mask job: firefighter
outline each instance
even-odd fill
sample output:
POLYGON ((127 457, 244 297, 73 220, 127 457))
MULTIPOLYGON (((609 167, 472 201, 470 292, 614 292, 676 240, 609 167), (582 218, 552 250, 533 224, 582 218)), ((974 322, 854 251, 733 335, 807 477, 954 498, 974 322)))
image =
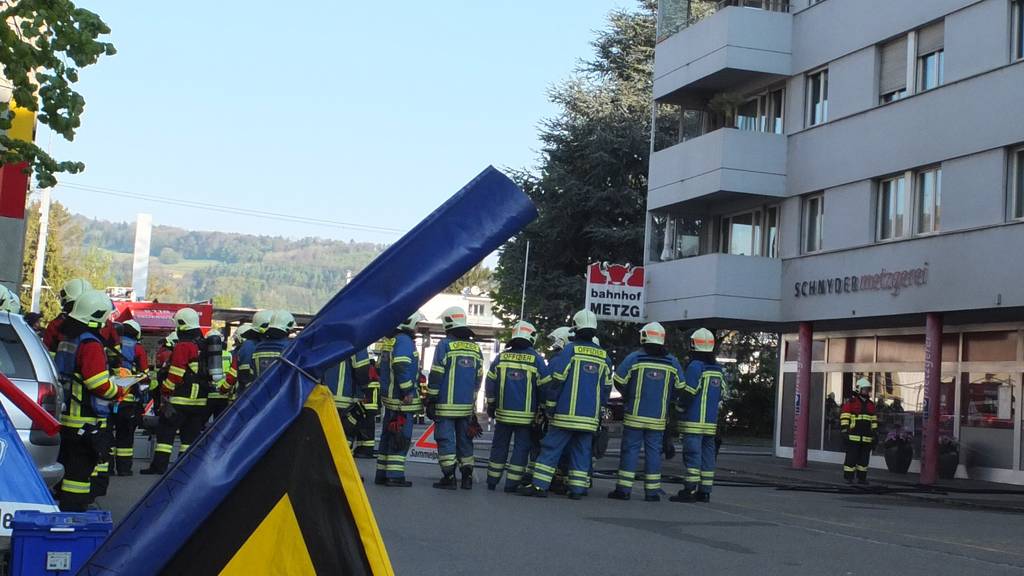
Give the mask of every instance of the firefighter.
POLYGON ((162 340, 160 346, 154 354, 154 366, 151 372, 149 391, 150 399, 153 404, 153 409, 154 413, 159 414, 162 401, 162 396, 161 391, 163 384, 167 377, 170 366, 170 361, 174 346, 178 339, 177 332, 172 332, 162 340))
POLYGON ((180 440, 179 453, 184 454, 198 437, 208 417, 207 398, 212 385, 203 351, 203 341, 198 312, 190 308, 182 308, 175 313, 174 318, 178 339, 174 346, 167 375, 160 392, 165 396, 161 402, 155 452, 149 467, 140 472, 145 475, 166 473, 176 433, 180 440))
POLYGON ((244 344, 249 341, 255 332, 251 323, 242 323, 232 334, 232 347, 229 353, 230 357, 230 368, 229 373, 234 381, 229 396, 229 403, 234 401, 237 397, 240 385, 239 372, 239 358, 241 350, 244 344))
POLYGON ((550 362, 564 349, 571 339, 572 335, 572 328, 565 326, 556 329, 549 333, 548 337, 551 341, 550 351, 548 355, 547 361, 550 362))
POLYGON ((92 290, 92 286, 84 279, 76 278, 65 282, 59 294, 62 311, 54 318, 49 321, 43 335, 43 343, 51 354, 56 354, 58 346, 62 338, 61 324, 68 315, 78 297, 83 293, 92 290))
MULTIPOLYGON (((141 398, 140 384, 136 383, 129 387, 110 418, 114 439, 115 471, 118 476, 133 476, 132 470, 134 454, 134 438, 140 415, 139 402, 141 398)), ((141 378, 149 372, 149 364, 147 354, 139 340, 141 336, 141 326, 134 320, 129 320, 123 323, 120 351, 120 370, 133 378, 141 378)))
POLYGON ((512 336, 506 349, 494 359, 487 374, 485 390, 488 415, 496 420, 488 468, 487 490, 495 490, 504 472, 506 476, 505 492, 516 492, 526 473, 532 445, 531 433, 535 415, 539 411, 541 390, 548 380, 546 362, 533 347, 536 337, 536 328, 528 322, 520 321, 513 328, 512 336), (510 442, 515 441, 510 463, 508 459, 510 442))
POLYGON ((442 478, 432 486, 439 489, 457 489, 456 468, 461 472, 461 489, 471 489, 473 481, 474 449, 471 423, 475 421, 476 397, 483 374, 483 359, 479 345, 473 340, 474 334, 468 326, 467 315, 463 308, 456 306, 443 311, 441 318, 446 335, 436 347, 428 382, 426 413, 436 423, 434 436, 438 446, 438 454, 442 478))
POLYGON ((847 483, 853 483, 855 475, 859 484, 868 484, 867 475, 871 452, 873 448, 878 424, 875 404, 870 398, 872 383, 863 377, 856 381, 856 393, 844 403, 841 409, 840 424, 845 443, 844 478, 847 483))
POLYGON ((674 502, 709 502, 713 485, 716 456, 716 440, 718 415, 724 381, 723 369, 717 363, 714 353, 715 339, 712 332, 704 328, 699 328, 691 336, 691 359, 686 368, 683 385, 678 404, 682 409, 680 428, 683 434, 684 489, 669 499, 674 502))
POLYGON ((275 363, 290 343, 289 335, 296 325, 294 317, 288 310, 273 310, 270 319, 262 328, 261 340, 254 346, 250 364, 252 371, 253 382, 257 379, 275 363))
POLYGON ((381 396, 385 409, 381 431, 375 479, 375 484, 393 487, 408 487, 413 484, 405 478, 406 455, 410 446, 413 426, 413 416, 422 411, 422 403, 417 388, 419 372, 419 358, 414 339, 417 325, 424 317, 417 311, 397 327, 395 331, 382 345, 378 363, 382 392, 381 396))
MULTIPOLYGON (((213 382, 207 400, 208 411, 211 419, 215 420, 227 407, 236 381, 232 364, 232 357, 228 351, 222 349, 221 356, 221 369, 219 381, 213 382)), ((211 330, 206 335, 206 339, 216 339, 220 341, 223 349, 223 335, 217 330, 211 330)))
POLYGON ((630 499, 641 448, 644 453, 644 477, 645 501, 655 502, 660 500, 661 482, 661 461, 664 437, 672 399, 681 390, 683 369, 676 358, 665 349, 665 330, 661 324, 656 322, 645 325, 640 331, 640 341, 642 348, 629 354, 617 368, 613 383, 623 396, 624 416, 617 486, 607 497, 624 501, 630 499))
POLYGON ((60 462, 64 465, 65 471, 58 497, 61 511, 84 512, 92 500, 91 477, 98 463, 110 450, 100 426, 103 415, 109 408, 109 401, 117 401, 122 393, 110 380, 106 354, 98 333, 113 311, 112 302, 103 292, 87 290, 76 295, 75 302, 61 322, 60 346, 54 359, 66 397, 60 418, 61 428, 60 462))
POLYGON ((323 381, 331 391, 344 430, 347 438, 352 444, 353 450, 357 447, 355 443, 359 435, 360 428, 366 415, 362 402, 364 391, 369 382, 369 372, 370 362, 366 349, 360 349, 334 367, 325 372, 323 381))
POLYGON ((236 397, 244 392, 254 380, 253 364, 252 357, 256 347, 262 338, 274 314, 274 310, 260 310, 253 315, 250 330, 240 335, 246 339, 239 347, 236 358, 237 383, 236 397))
POLYGON ((363 391, 363 396, 361 400, 363 410, 365 415, 358 425, 353 455, 357 458, 370 459, 376 458, 375 445, 375 431, 376 419, 380 409, 380 380, 375 361, 370 358, 367 370, 368 381, 363 391))
POLYGON ((600 424, 601 410, 607 403, 610 394, 612 366, 607 352, 593 343, 597 328, 597 316, 589 310, 582 310, 573 317, 574 338, 549 366, 550 378, 545 395, 545 410, 549 414, 550 426, 543 440, 541 453, 534 465, 532 484, 519 488, 520 495, 545 497, 563 451, 569 449, 569 469, 568 473, 569 497, 575 500, 581 499, 589 487, 593 438, 600 424))

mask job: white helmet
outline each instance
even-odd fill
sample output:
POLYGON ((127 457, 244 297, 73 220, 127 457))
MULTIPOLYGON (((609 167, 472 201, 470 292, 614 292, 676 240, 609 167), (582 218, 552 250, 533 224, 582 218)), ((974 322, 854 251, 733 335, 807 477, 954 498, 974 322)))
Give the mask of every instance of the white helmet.
POLYGON ((867 378, 861 378, 857 380, 855 387, 858 391, 865 388, 871 389, 873 387, 871 383, 867 378))
POLYGON ((521 339, 527 341, 531 346, 534 345, 536 338, 536 330, 535 326, 528 322, 524 321, 520 321, 514 325, 511 339, 521 339))
POLYGON ((15 292, 5 287, 0 286, 0 311, 4 311, 16 314, 20 314, 21 308, 19 297, 15 292))
POLYGON ((173 317, 177 330, 180 332, 198 329, 200 328, 200 319, 198 314, 194 309, 186 307, 178 310, 173 317))
POLYGON ((286 333, 294 329, 296 323, 293 314, 286 310, 280 309, 278 310, 274 310, 270 321, 267 327, 269 329, 276 329, 286 333))
POLYGON ((411 315, 403 322, 398 325, 398 330, 405 331, 415 331, 418 324, 420 322, 424 319, 424 316, 418 311, 411 315))
POLYGON ((658 322, 653 322, 647 324, 640 329, 640 340, 641 344, 665 345, 666 333, 664 327, 658 322))
POLYGON ((466 311, 462 307, 454 306, 445 310, 441 316, 444 330, 447 331, 457 328, 463 327, 467 327, 468 321, 466 311))
POLYGON ((576 313, 573 317, 573 331, 575 332, 584 329, 597 329, 598 322, 596 314, 589 310, 584 309, 576 313))
POLYGON ((103 292, 95 290, 87 290, 76 297, 69 316, 91 328, 101 328, 113 312, 114 307, 109 297, 103 292))
POLYGON ((255 312, 252 319, 252 329, 261 334, 267 329, 273 317, 274 310, 270 309, 255 312))
POLYGON ((80 295, 93 289, 90 283, 84 279, 80 278, 75 278, 65 282, 60 292, 60 299, 62 307, 66 307, 72 305, 80 295))
POLYGON ((238 344, 242 342, 245 339, 248 332, 253 331, 253 326, 249 323, 242 323, 232 334, 232 338, 235 343, 238 344))
POLYGON ((556 329, 549 333, 548 338, 552 341, 552 345, 554 348, 561 349, 567 345, 572 334, 571 328, 563 326, 556 329))
POLYGON ((694 351, 703 352, 713 352, 715 345, 715 336, 710 330, 703 328, 699 328, 692 333, 691 338, 691 347, 694 351))
POLYGON ((141 337, 142 333, 142 329, 138 322, 134 320, 128 320, 122 323, 125 328, 129 328, 134 331, 136 335, 135 338, 141 337))

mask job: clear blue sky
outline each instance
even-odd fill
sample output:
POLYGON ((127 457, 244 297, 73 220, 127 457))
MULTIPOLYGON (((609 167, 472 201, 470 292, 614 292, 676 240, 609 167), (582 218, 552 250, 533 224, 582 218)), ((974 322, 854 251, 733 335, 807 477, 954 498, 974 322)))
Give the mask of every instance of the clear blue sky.
MULTIPOLYGON (((590 42, 612 8, 635 6, 634 0, 468 0, 367 2, 322 0, 292 4, 260 0, 166 3, 82 0, 78 4, 98 12, 110 26, 118 54, 84 70, 78 87, 88 101, 82 127, 72 144, 40 130, 39 143, 59 157, 85 161, 85 173, 62 178, 70 183, 407 230, 489 163, 502 168, 536 165, 539 122, 556 111, 546 98, 548 88, 568 77, 580 59, 592 56, 590 42)), ((58 187, 53 196, 78 213, 115 220, 132 220, 137 212, 153 212, 155 223, 202 229, 391 242, 399 235, 288 223, 117 198, 58 187)))

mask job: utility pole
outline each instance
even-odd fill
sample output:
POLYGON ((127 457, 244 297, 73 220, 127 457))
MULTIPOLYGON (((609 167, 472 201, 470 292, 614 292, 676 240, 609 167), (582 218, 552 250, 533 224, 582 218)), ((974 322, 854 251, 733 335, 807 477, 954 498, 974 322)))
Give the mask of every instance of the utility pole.
POLYGON ((530 248, 530 241, 527 239, 524 263, 523 279, 522 286, 521 305, 519 319, 524 320, 526 290, 530 248))
POLYGON ((45 188, 41 190, 41 195, 39 211, 39 230, 31 290, 31 312, 40 312, 40 301, 47 243, 48 233, 48 226, 50 207, 50 188, 45 188))

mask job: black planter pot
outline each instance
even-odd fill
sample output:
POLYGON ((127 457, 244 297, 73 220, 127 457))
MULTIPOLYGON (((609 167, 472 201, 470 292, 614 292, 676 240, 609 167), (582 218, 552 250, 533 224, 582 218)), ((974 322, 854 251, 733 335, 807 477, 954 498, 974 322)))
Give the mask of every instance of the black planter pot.
POLYGON ((954 478, 959 462, 959 456, 958 452, 947 452, 938 454, 938 474, 940 478, 946 479, 950 479, 954 478))
POLYGON ((901 474, 906 474, 911 464, 913 457, 913 448, 908 444, 897 444, 886 448, 885 447, 884 456, 887 467, 890 472, 901 474))

